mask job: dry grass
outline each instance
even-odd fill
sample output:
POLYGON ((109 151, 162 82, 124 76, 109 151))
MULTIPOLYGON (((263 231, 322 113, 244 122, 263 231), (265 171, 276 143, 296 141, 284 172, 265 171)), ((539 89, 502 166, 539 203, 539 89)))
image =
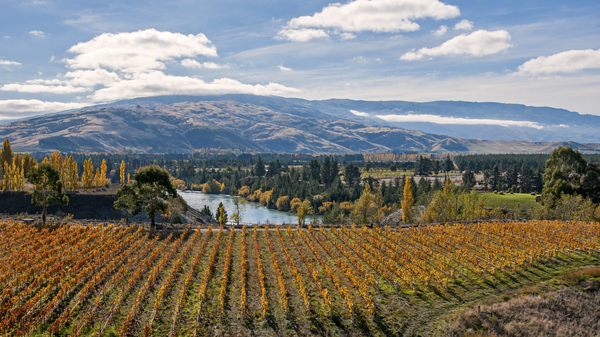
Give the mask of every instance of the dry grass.
POLYGON ((437 335, 444 336, 477 336, 492 335, 532 337, 537 336, 600 336, 600 280, 586 280, 586 278, 600 276, 600 267, 591 267, 564 274, 565 281, 571 281, 585 279, 575 286, 562 288, 556 291, 549 292, 544 295, 525 295, 509 301, 495 304, 492 313, 490 305, 481 308, 482 314, 478 314, 476 307, 462 312, 455 320, 445 321, 437 335))

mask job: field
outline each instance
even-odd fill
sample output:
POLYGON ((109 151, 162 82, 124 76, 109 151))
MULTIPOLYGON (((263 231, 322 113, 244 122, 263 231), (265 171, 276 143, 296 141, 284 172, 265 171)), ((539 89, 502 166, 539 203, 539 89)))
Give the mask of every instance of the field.
POLYGON ((507 193, 502 195, 493 193, 482 193, 486 199, 486 206, 495 208, 498 207, 502 208, 506 207, 509 209, 529 209, 536 204, 535 199, 536 197, 529 194, 523 193, 517 193, 511 194, 507 193))
POLYGON ((155 237, 132 227, 65 225, 52 230, 35 228, 16 222, 0 222, 0 335, 138 336, 277 335, 393 335, 429 334, 439 329, 438 323, 451 311, 514 292, 526 286, 558 277, 568 268, 597 265, 600 252, 600 223, 552 222, 489 223, 439 226, 397 231, 384 228, 355 227, 300 229, 285 227, 187 231, 179 236, 155 237))

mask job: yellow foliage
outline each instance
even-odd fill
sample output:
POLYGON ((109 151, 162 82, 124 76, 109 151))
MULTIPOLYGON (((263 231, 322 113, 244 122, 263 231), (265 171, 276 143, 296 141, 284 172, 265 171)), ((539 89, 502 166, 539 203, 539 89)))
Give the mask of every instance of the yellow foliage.
POLYGON ((295 213, 300 205, 302 204, 302 202, 299 198, 295 198, 291 200, 290 205, 290 210, 295 213))
POLYGON ((203 186, 202 191, 203 193, 210 194, 216 194, 220 193, 223 187, 224 186, 220 183, 213 179, 212 181, 208 182, 203 186))
POLYGON ((271 198, 273 191, 273 190, 263 192, 260 196, 260 200, 259 198, 260 203, 266 206, 269 202, 271 198))
POLYGON ((277 200, 276 205, 278 210, 283 211, 287 211, 289 208, 289 204, 290 204, 289 200, 289 196, 280 196, 277 200))
POLYGON ((344 212, 346 214, 350 214, 354 209, 354 205, 352 202, 346 201, 341 203, 340 202, 340 207, 344 212))
POLYGON ((250 187, 245 185, 238 190, 238 195, 244 197, 244 198, 248 196, 250 193, 250 187))
POLYGON ((322 214, 323 214, 330 211, 333 205, 333 203, 328 201, 326 202, 324 202, 318 209, 319 213, 322 214))
POLYGON ((401 202, 403 214, 402 212, 402 220, 406 223, 410 223, 412 220, 412 210, 414 203, 414 197, 412 191, 411 184, 411 180, 407 177, 405 179, 404 194, 404 198, 401 202))

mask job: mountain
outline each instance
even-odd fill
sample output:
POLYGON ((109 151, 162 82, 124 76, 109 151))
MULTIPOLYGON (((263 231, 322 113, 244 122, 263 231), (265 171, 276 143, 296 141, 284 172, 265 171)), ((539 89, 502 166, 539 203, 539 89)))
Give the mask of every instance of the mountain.
POLYGON ((600 143, 600 116, 581 114, 563 109, 544 107, 534 107, 516 104, 464 102, 460 101, 440 101, 421 103, 402 101, 362 101, 342 99, 336 99, 309 101, 301 99, 266 96, 240 95, 222 95, 220 96, 168 96, 141 98, 117 102, 107 106, 124 107, 133 107, 137 106, 150 107, 188 101, 211 101, 234 100, 304 117, 341 119, 369 125, 397 127, 460 138, 490 140, 510 140, 534 142, 554 142, 573 141, 581 143, 600 143), (394 118, 402 121, 394 122, 394 118))
POLYGON ((600 152, 600 144, 568 142, 538 142, 490 140, 455 137, 402 128, 406 124, 389 122, 375 116, 398 107, 403 102, 371 102, 342 100, 310 101, 298 99, 244 95, 225 95, 221 96, 168 96, 135 99, 82 109, 78 111, 49 115, 23 120, 0 126, 0 139, 9 138, 14 149, 18 151, 58 150, 65 151, 81 150, 107 152, 123 150, 165 152, 188 152, 208 148, 263 152, 329 153, 413 151, 424 152, 482 152, 486 153, 533 152, 549 152, 558 145, 569 145, 586 152, 600 152))

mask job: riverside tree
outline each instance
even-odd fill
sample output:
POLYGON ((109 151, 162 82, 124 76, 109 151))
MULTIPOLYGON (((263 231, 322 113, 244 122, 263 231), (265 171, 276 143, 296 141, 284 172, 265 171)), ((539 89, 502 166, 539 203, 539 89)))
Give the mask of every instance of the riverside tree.
POLYGON ((64 194, 60 174, 51 164, 40 164, 40 165, 31 169, 28 175, 28 181, 35 185, 32 197, 32 204, 38 206, 42 206, 42 220, 45 225, 46 222, 46 208, 51 205, 56 203, 61 207, 68 205, 69 200, 67 196, 64 194))
POLYGON ((166 212, 169 205, 166 200, 170 197, 173 198, 177 197, 177 192, 171 182, 169 173, 165 170, 155 165, 151 165, 142 168, 135 173, 134 178, 135 182, 133 187, 137 190, 141 205, 140 210, 145 210, 151 219, 151 226, 155 227, 155 215, 159 212, 166 212))

